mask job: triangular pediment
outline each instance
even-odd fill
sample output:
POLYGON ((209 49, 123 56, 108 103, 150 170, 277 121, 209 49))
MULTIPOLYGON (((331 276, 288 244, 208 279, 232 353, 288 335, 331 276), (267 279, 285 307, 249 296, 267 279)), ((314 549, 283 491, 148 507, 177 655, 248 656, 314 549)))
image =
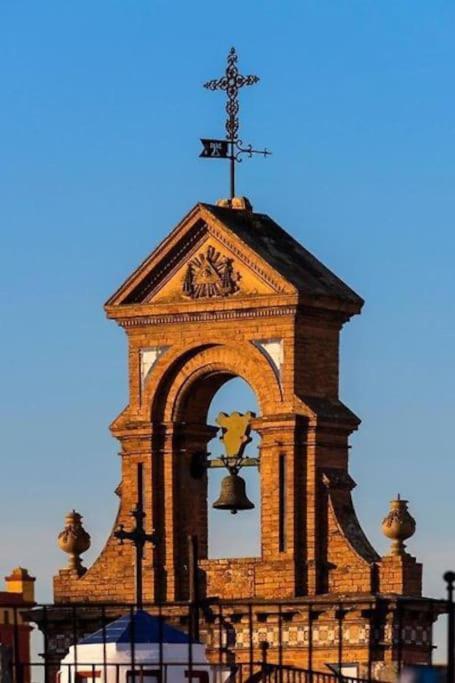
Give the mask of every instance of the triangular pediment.
POLYGON ((128 279, 106 304, 107 306, 146 305, 193 302, 206 300, 229 299, 297 293, 296 288, 270 266, 267 261, 234 234, 203 205, 198 205, 173 231, 128 279))
POLYGON ((152 306, 159 305, 242 300, 252 297, 278 295, 293 296, 311 306, 340 308, 350 314, 360 312, 363 302, 359 296, 267 215, 256 213, 248 209, 238 209, 198 203, 105 304, 108 312, 114 308, 134 305, 152 306))
POLYGON ((284 290, 287 283, 276 283, 272 285, 255 272, 254 264, 248 261, 244 254, 240 254, 238 248, 235 253, 220 240, 214 237, 208 230, 204 238, 198 242, 184 260, 174 269, 169 278, 148 295, 144 303, 167 303, 222 299, 231 299, 250 296, 270 295, 284 290))

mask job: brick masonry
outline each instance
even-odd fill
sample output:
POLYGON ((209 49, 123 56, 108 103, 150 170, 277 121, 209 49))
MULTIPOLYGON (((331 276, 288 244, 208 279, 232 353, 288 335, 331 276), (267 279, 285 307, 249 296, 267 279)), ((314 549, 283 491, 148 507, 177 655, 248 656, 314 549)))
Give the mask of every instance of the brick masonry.
MULTIPOLYGON (((421 601, 421 566, 410 556, 380 558, 367 540, 355 515, 351 495, 354 484, 348 473, 349 435, 358 428, 359 420, 339 399, 339 337, 343 324, 360 311, 362 300, 353 293, 344 295, 339 282, 315 260, 301 266, 300 279, 320 277, 326 288, 317 293, 296 284, 295 263, 280 269, 267 253, 259 253, 206 206, 198 204, 106 304, 107 316, 122 326, 128 336, 129 403, 110 428, 120 443, 122 459, 119 510, 115 524, 130 525, 130 512, 136 501, 136 466, 140 461, 144 466, 147 524, 160 538, 155 549, 145 549, 144 598, 152 603, 171 603, 188 599, 187 535, 197 534, 200 551, 200 589, 203 597, 236 600, 317 600, 319 596, 329 596, 334 606, 357 596, 392 595, 419 599, 409 623, 399 625, 410 635, 403 655, 410 660, 428 661, 431 655, 431 621, 428 604, 421 601), (255 392, 261 412, 252 425, 260 436, 261 524, 261 557, 249 559, 212 560, 207 558, 207 476, 193 477, 191 462, 195 453, 204 452, 215 431, 205 423, 211 399, 223 383, 236 376, 244 378, 255 392), (206 277, 217 286, 215 296, 188 297, 189 265, 217 253, 215 266, 225 263, 224 279, 236 278, 229 295, 220 296, 221 281, 208 267, 206 277), (282 357, 278 361, 264 353, 259 341, 278 340, 282 357), (285 461, 285 481, 282 491, 279 486, 279 458, 285 461)), ((54 579, 55 601, 133 601, 133 551, 129 545, 120 546, 112 535, 98 559, 85 574, 63 569, 54 579)), ((343 623, 344 660, 364 663, 368 657, 371 621, 360 611, 354 623, 343 623)), ((321 623, 313 633, 313 666, 322 667, 335 656, 338 625, 332 614, 326 625, 321 623)), ((308 666, 308 624, 296 621, 281 633, 289 662, 308 666)), ((380 662, 393 661, 398 652, 391 637, 376 652, 380 662)), ((233 649, 240 658, 245 635, 237 624, 233 649)), ((382 627, 396 628, 396 614, 384 610, 382 627)), ((276 642, 275 625, 262 626, 266 640, 276 642)), ((252 214, 244 219, 262 221, 263 215, 252 214)), ((254 634, 255 642, 263 637, 259 628, 254 634)))

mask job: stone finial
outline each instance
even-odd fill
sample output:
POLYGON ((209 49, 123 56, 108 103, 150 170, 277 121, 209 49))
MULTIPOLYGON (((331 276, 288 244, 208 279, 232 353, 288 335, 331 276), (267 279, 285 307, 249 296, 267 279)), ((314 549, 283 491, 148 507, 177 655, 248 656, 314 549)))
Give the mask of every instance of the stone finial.
POLYGON ((243 196, 239 197, 234 197, 230 199, 220 199, 216 202, 217 206, 252 212, 253 208, 248 198, 243 196))
POLYGON ((88 550, 91 544, 90 536, 85 530, 82 525, 82 516, 73 509, 65 518, 65 525, 64 529, 58 536, 58 544, 61 550, 69 554, 68 569, 74 571, 80 576, 86 572, 86 568, 83 567, 80 556, 83 553, 88 550))
POLYGON ((416 528, 416 524, 415 520, 408 511, 408 501, 401 499, 400 494, 398 494, 397 498, 390 503, 390 510, 388 514, 384 519, 382 523, 382 530, 385 536, 392 540, 392 545, 390 555, 395 556, 402 556, 407 555, 405 549, 406 547, 404 541, 410 538, 414 535, 416 528))

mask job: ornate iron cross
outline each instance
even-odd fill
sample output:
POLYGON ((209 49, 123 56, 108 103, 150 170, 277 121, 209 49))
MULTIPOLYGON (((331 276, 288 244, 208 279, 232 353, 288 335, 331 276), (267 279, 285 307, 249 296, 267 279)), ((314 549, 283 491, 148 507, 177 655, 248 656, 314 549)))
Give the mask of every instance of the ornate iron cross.
POLYGON ((226 124, 227 139, 232 142, 238 140, 239 118, 238 120, 239 107, 239 103, 238 99, 239 89, 245 86, 255 85, 259 81, 259 77, 255 75, 244 76, 240 74, 237 65, 238 57, 235 48, 231 48, 228 54, 227 61, 227 67, 224 76, 218 79, 211 80, 204 84, 205 88, 212 91, 219 90, 225 90, 227 95, 226 112, 228 116, 226 124))
POLYGON ((123 524, 120 524, 118 530, 114 531, 114 536, 123 544, 125 540, 132 542, 135 547, 135 567, 136 605, 137 609, 141 610, 143 606, 143 592, 142 567, 145 543, 150 543, 154 546, 157 541, 155 533, 150 534, 145 532, 144 523, 145 516, 143 502, 143 464, 139 463, 137 467, 137 482, 138 496, 136 505, 131 514, 135 521, 135 527, 129 531, 125 531, 123 524))
POLYGON ((231 48, 228 54, 225 75, 218 79, 212 79, 204 84, 205 88, 212 91, 221 90, 225 91, 227 95, 226 109, 227 117, 225 126, 228 145, 224 140, 202 139, 203 150, 200 156, 206 158, 228 158, 230 162, 230 192, 231 200, 235 195, 235 162, 241 162, 241 154, 246 154, 250 157, 254 154, 260 154, 266 156, 271 154, 267 149, 261 150, 254 150, 251 145, 244 147, 238 135, 239 129, 239 91, 242 87, 254 85, 259 81, 259 77, 255 75, 244 76, 240 74, 237 65, 238 58, 235 48, 231 48))

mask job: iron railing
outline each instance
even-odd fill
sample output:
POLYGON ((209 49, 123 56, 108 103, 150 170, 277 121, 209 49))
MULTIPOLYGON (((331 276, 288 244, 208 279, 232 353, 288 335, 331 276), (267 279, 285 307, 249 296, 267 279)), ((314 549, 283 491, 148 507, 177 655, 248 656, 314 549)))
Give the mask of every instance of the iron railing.
MULTIPOLYGON (((179 679, 197 679, 199 683, 242 683, 260 681, 264 683, 369 683, 367 679, 347 676, 326 672, 312 671, 291 666, 265 665, 261 662, 253 662, 253 667, 256 671, 252 678, 249 674, 251 664, 219 665, 195 661, 191 664, 178 662, 169 662, 159 665, 155 662, 136 664, 118 664, 106 662, 101 665, 102 675, 100 675, 100 666, 91 662, 78 662, 78 672, 76 676, 72 664, 61 664, 54 680, 70 683, 100 683, 101 680, 113 683, 168 683, 175 678, 175 669, 182 669, 179 679)), ((10 680, 23 681, 29 676, 32 683, 45 680, 45 664, 41 662, 28 662, 14 665, 10 680)))
MULTIPOLYGON (((407 610, 414 598, 374 596, 357 597, 357 603, 340 602, 329 601, 327 598, 281 602, 213 601, 144 605, 144 611, 157 618, 158 632, 155 655, 149 662, 140 658, 134 629, 136 605, 115 603, 79 603, 40 605, 26 611, 19 606, 9 607, 5 612, 1 628, 2 640, 9 656, 0 657, 0 683, 173 683, 198 678, 198 683, 349 683, 375 680, 376 676, 373 666, 377 649, 385 646, 385 634, 370 626, 367 645, 368 661, 363 663, 362 677, 343 676, 343 665, 351 658, 344 655, 352 644, 344 641, 344 620, 350 609, 358 609, 361 602, 364 614, 384 611, 387 600, 393 600, 400 624, 400 610, 407 610), (110 662, 108 631, 110 623, 122 616, 129 616, 131 625, 128 643, 124 650, 125 661, 110 662), (320 613, 329 606, 332 610, 333 628, 331 644, 332 658, 325 663, 333 671, 321 664, 314 630, 320 613), (180 661, 170 660, 163 634, 168 625, 187 634, 186 653, 180 661), (84 659, 81 640, 97 631, 101 632, 98 659, 84 659), (295 618, 302 623, 302 614, 306 619, 305 636, 291 643, 290 632, 295 628, 295 618), (299 648, 305 659, 304 667, 291 665, 288 654, 290 648, 299 648), (208 659, 203 661, 197 648, 199 639, 204 644, 208 659), (32 651, 28 648, 30 629, 34 624, 32 651), (65 662, 69 648, 73 648, 73 661, 65 662)), ((447 683, 455 683, 453 665, 455 653, 455 617, 454 598, 455 574, 448 573, 446 577, 449 593, 447 601, 423 601, 436 615, 449 614, 447 683)), ((399 629, 389 637, 388 645, 395 648, 398 673, 403 665, 402 653, 407 646, 399 629)), ((434 643, 428 641, 425 645, 430 662, 434 643)))

